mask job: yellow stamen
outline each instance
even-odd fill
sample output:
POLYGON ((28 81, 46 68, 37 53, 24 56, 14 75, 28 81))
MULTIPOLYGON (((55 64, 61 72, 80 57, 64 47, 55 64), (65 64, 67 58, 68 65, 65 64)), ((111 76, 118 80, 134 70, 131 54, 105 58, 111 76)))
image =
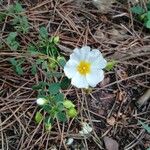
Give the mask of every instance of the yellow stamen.
POLYGON ((84 61, 80 61, 79 65, 77 66, 77 70, 81 75, 85 75, 90 73, 91 68, 91 64, 88 62, 84 61))

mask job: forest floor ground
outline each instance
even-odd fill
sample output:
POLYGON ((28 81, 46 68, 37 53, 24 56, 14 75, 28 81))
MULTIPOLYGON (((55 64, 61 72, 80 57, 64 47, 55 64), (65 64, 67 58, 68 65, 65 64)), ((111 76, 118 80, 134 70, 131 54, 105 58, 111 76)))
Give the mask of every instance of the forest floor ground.
MULTIPOLYGON (((4 43, 0 50, 0 149, 5 150, 36 150, 69 149, 97 150, 101 149, 118 150, 114 148, 119 145, 119 150, 144 150, 150 147, 150 136, 141 125, 139 121, 150 124, 150 105, 148 101, 141 106, 137 104, 143 100, 144 96, 150 87, 150 30, 146 29, 133 15, 130 10, 132 4, 125 2, 117 2, 112 5, 109 11, 103 15, 89 0, 82 3, 78 1, 60 0, 23 0, 18 2, 20 2, 25 10, 25 13, 30 24, 30 30, 27 34, 18 33, 17 39, 20 43, 20 49, 13 51, 7 44, 5 40, 10 33, 16 31, 11 23, 12 19, 11 16, 6 16, 4 20, 0 22, 0 40, 4 43), (50 132, 45 131, 43 123, 37 124, 34 119, 35 113, 38 109, 36 103, 37 93, 32 87, 42 81, 49 81, 48 78, 40 67, 34 76, 31 72, 31 67, 36 57, 29 55, 28 50, 29 43, 33 42, 37 43, 39 28, 44 25, 48 30, 49 36, 59 36, 60 40, 58 47, 61 54, 67 58, 72 52, 75 47, 82 47, 82 45, 88 45, 94 48, 98 48, 107 60, 114 60, 118 62, 113 69, 109 71, 105 71, 105 77, 103 81, 94 88, 90 94, 85 94, 83 91, 72 86, 68 89, 63 91, 67 98, 73 101, 78 112, 78 119, 71 119, 65 124, 57 121, 53 126, 50 132), (81 122, 89 122, 94 131, 88 137, 81 137, 78 133, 81 128, 81 122), (19 59, 23 57, 24 61, 22 65, 23 75, 18 75, 15 71, 10 62, 11 58, 19 59), (65 140, 71 137, 74 141, 71 146, 67 146, 65 140)), ((9 0, 4 0, 0 6, 2 11, 9 7, 13 2, 9 0)))

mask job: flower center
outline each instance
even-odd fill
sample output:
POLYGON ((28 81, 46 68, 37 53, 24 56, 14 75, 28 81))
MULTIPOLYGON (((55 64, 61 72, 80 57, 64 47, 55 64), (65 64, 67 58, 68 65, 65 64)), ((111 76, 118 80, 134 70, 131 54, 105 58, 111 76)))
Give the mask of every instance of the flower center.
POLYGON ((77 66, 77 70, 81 75, 85 75, 89 73, 90 73, 91 64, 88 62, 84 61, 80 61, 79 65, 77 66))

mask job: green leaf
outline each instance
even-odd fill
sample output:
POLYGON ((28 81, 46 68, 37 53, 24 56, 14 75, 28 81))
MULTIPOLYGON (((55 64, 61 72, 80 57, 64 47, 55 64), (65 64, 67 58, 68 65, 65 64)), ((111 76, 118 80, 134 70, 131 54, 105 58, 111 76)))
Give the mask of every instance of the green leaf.
POLYGON ((39 123, 43 120, 43 115, 38 111, 37 113, 36 111, 35 120, 38 124, 39 123))
POLYGON ((54 44, 58 44, 59 42, 59 36, 55 36, 54 38, 53 36, 53 40, 54 44))
POLYGON ((48 65, 50 69, 55 70, 56 70, 57 66, 57 63, 53 61, 48 63, 50 64, 48 65))
POLYGON ((12 25, 17 25, 18 24, 20 20, 20 15, 19 17, 18 15, 14 17, 12 21, 12 25))
POLYGON ((63 103, 65 108, 70 109, 71 107, 75 107, 75 105, 69 100, 65 100, 64 103, 63 103))
POLYGON ((147 19, 150 20, 150 11, 149 11, 145 14, 147 15, 147 19))
POLYGON ((29 23, 27 17, 28 16, 24 16, 18 15, 16 16, 14 16, 13 23, 14 26, 15 24, 15 30, 16 28, 17 32, 21 32, 25 34, 26 33, 28 33, 29 29, 30 25, 29 27, 29 23))
POLYGON ((17 50, 19 48, 19 44, 16 40, 17 34, 17 32, 10 32, 7 38, 6 37, 6 42, 12 50, 17 50))
POLYGON ((148 11, 150 10, 150 1, 146 4, 148 11))
POLYGON ((131 9, 132 12, 139 15, 143 14, 145 11, 141 6, 137 5, 138 6, 133 6, 131 9))
POLYGON ((31 69, 32 76, 33 74, 34 76, 37 72, 37 68, 35 64, 32 64, 31 69))
POLYGON ((45 127, 46 131, 51 131, 52 127, 52 124, 50 122, 49 124, 45 124, 45 127))
POLYGON ((60 85, 62 89, 68 89, 69 85, 70 87, 71 81, 71 80, 66 77, 64 77, 61 82, 60 85))
POLYGON ((37 50, 36 46, 31 43, 30 43, 27 48, 28 51, 32 53, 32 51, 34 55, 34 52, 37 52, 37 50))
POLYGON ((6 16, 7 15, 1 12, 0 13, 0 22, 4 21, 4 20, 6 16))
POLYGON ((64 110, 64 106, 62 102, 58 103, 57 102, 57 107, 59 111, 63 111, 64 110))
POLYGON ((15 13, 19 13, 25 10, 23 9, 21 4, 17 2, 16 3, 14 6, 14 9, 15 13))
POLYGON ((51 83, 49 86, 48 91, 49 89, 50 94, 54 95, 58 93, 59 93, 60 88, 60 84, 58 83, 51 83))
POLYGON ((17 64, 17 62, 15 58, 10 58, 10 60, 9 60, 13 66, 16 66, 17 64))
POLYGON ((23 31, 23 33, 27 33, 29 30, 30 25, 29 24, 27 16, 22 16, 22 20, 21 21, 23 22, 20 22, 20 25, 22 25, 23 31))
POLYGON ((145 21, 145 18, 147 21, 147 13, 143 13, 143 14, 139 16, 139 18, 141 21, 145 21))
POLYGON ((37 59, 36 62, 37 65, 39 65, 43 63, 45 61, 42 59, 37 59))
POLYGON ((56 95, 55 94, 54 98, 53 98, 56 103, 60 103, 64 101, 64 94, 60 93, 56 95))
POLYGON ((52 106, 51 108, 50 104, 46 104, 41 108, 44 108, 42 109, 48 113, 51 113, 52 106))
POLYGON ((50 78, 51 77, 55 77, 59 78, 63 76, 65 74, 58 72, 47 72, 47 76, 50 78))
POLYGON ((58 51, 57 47, 52 44, 52 46, 50 42, 50 44, 50 50, 52 54, 52 57, 57 58, 58 56, 58 51))
POLYGON ((139 121, 139 122, 148 133, 150 133, 150 126, 149 128, 148 124, 146 124, 141 121, 139 121))
POLYGON ((26 16, 21 16, 17 24, 17 26, 15 26, 15 29, 19 32, 21 32, 25 34, 26 33, 28 33, 29 29, 29 24, 28 20, 26 16))
POLYGON ((48 33, 46 28, 45 27, 41 27, 39 31, 40 37, 42 40, 43 38, 46 39, 48 38, 48 33))
POLYGON ((18 42, 17 41, 13 41, 15 42, 12 42, 12 44, 10 44, 11 49, 13 50, 17 50, 19 47, 20 46, 18 42))
POLYGON ((10 32, 7 38, 7 42, 10 43, 15 40, 16 36, 17 36, 17 32, 10 32))
POLYGON ((48 93, 43 89, 42 89, 38 91, 38 97, 43 97, 48 93))
POLYGON ((48 85, 47 82, 41 82, 43 81, 39 82, 39 84, 37 85, 32 86, 33 91, 34 90, 38 90, 43 89, 48 85))
POLYGON ((42 68, 43 70, 48 68, 48 64, 47 61, 43 61, 42 64, 42 68))
POLYGON ((46 131, 50 131, 52 128, 53 122, 53 118, 52 120, 51 116, 46 116, 44 120, 44 123, 46 131))
POLYGON ((15 70, 18 75, 23 75, 24 71, 23 73, 23 69, 21 65, 17 65, 19 66, 16 66, 16 70, 15 70))
POLYGON ((12 65, 14 70, 15 70, 18 75, 23 75, 23 70, 22 65, 24 61, 25 60, 21 59, 16 60, 15 58, 12 58, 9 60, 12 65))
POLYGON ((108 71, 114 70, 112 69, 116 66, 117 62, 114 60, 110 61, 109 61, 106 66, 105 69, 108 71))
POLYGON ((148 20, 145 24, 147 28, 149 28, 150 30, 150 20, 148 20))
POLYGON ((76 117, 78 113, 77 112, 75 108, 73 107, 71 107, 68 111, 67 109, 67 113, 68 117, 72 118, 76 117))
POLYGON ((149 9, 150 11, 150 3, 149 1, 146 5, 148 11, 149 9))
POLYGON ((51 123, 52 125, 54 122, 54 120, 50 117, 52 116, 46 116, 44 120, 44 123, 49 124, 51 123))
POLYGON ((53 106, 50 112, 50 114, 53 118, 57 117, 57 114, 59 111, 57 106, 53 106))
POLYGON ((66 122, 67 120, 67 118, 65 112, 58 112, 57 115, 57 117, 60 122, 66 122))
POLYGON ((61 67, 64 67, 66 63, 66 59, 64 57, 60 56, 58 56, 57 59, 58 62, 61 67))
POLYGON ((24 11, 24 10, 21 5, 21 4, 17 2, 13 5, 10 5, 8 11, 10 13, 20 13, 24 11))

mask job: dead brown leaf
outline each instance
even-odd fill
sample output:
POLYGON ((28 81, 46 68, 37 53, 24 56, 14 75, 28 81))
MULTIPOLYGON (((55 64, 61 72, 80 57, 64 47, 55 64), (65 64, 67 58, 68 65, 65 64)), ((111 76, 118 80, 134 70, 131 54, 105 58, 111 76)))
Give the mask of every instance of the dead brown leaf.
POLYGON ((98 8, 101 13, 107 13, 110 9, 112 5, 113 2, 114 4, 115 0, 93 0, 93 4, 98 8))
POLYGON ((107 119, 107 123, 112 126, 115 125, 116 119, 112 116, 108 118, 107 119))
POLYGON ((107 150, 118 150, 119 149, 119 145, 116 140, 113 139, 107 136, 105 136, 104 139, 105 146, 107 150))

